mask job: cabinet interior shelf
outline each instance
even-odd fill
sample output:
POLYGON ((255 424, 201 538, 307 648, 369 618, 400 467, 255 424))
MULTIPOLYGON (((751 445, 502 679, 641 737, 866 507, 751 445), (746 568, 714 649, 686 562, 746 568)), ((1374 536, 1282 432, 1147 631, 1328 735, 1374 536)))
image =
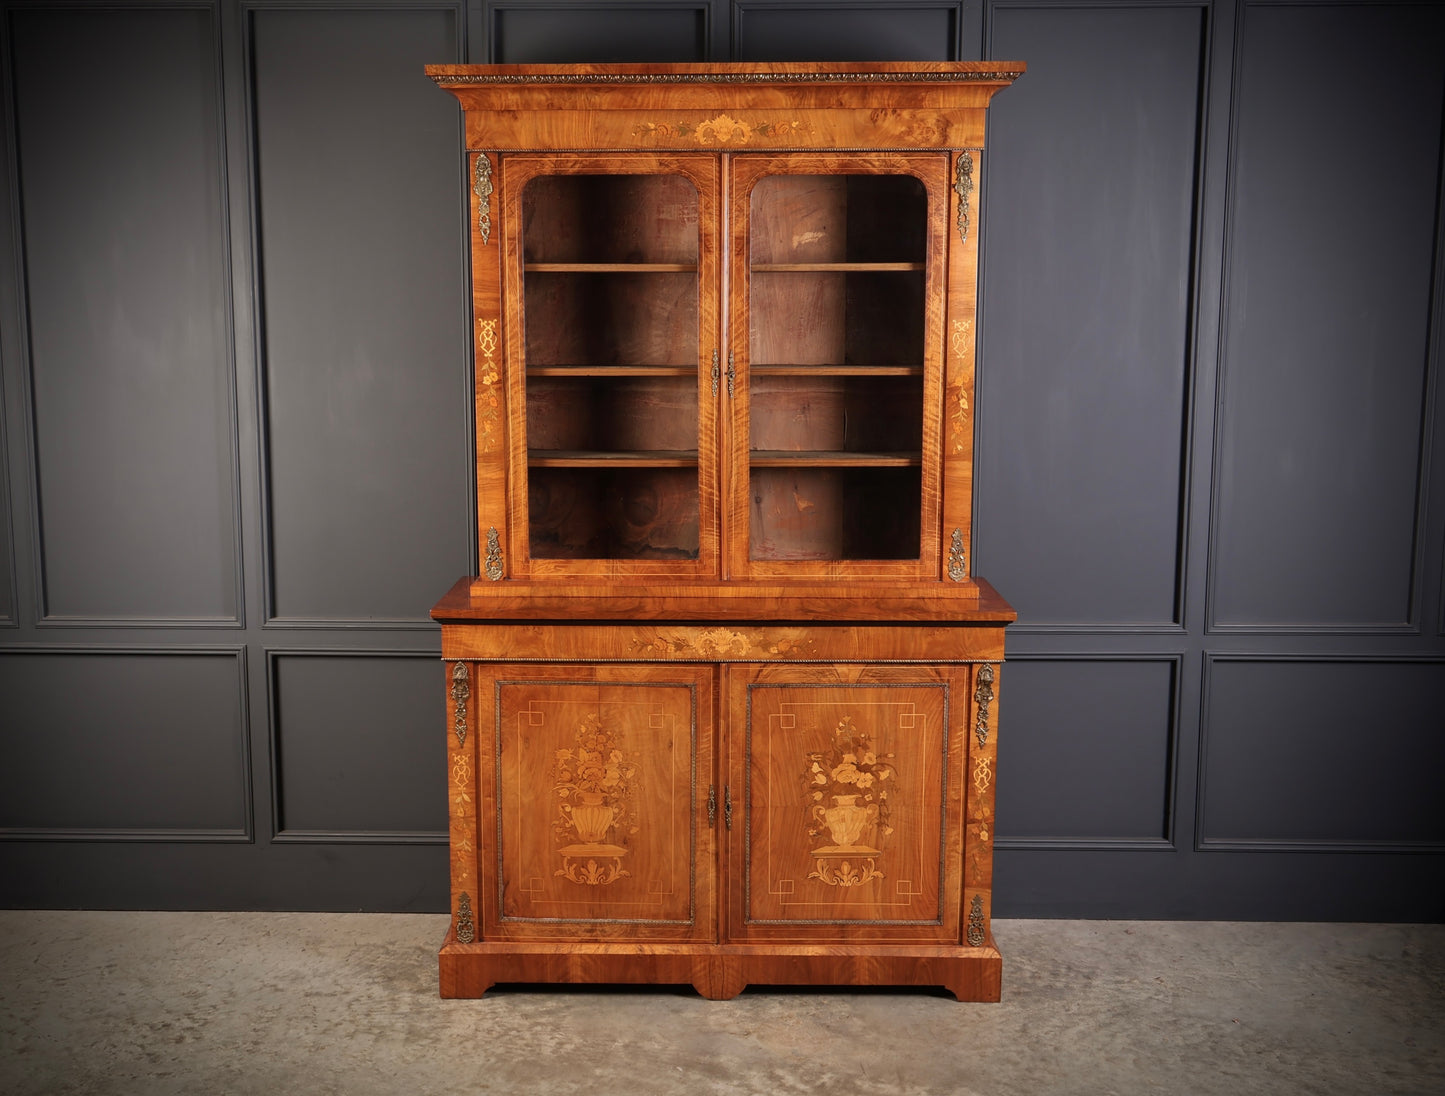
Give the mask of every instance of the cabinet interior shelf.
POLYGON ((529 450, 528 465, 533 468, 685 468, 698 466, 698 454, 696 450, 646 451, 541 450, 529 450))
POLYGON ((698 270, 696 264, 682 263, 610 262, 580 262, 574 263, 552 262, 533 262, 524 264, 524 271, 528 273, 694 273, 698 270))
POLYGON ((749 454, 749 461, 752 467, 767 467, 850 468, 917 467, 921 466, 921 453, 917 451, 892 452, 807 451, 754 450, 749 454))
POLYGON ((667 378, 676 377, 695 377, 697 370, 696 366, 609 365, 605 366, 561 365, 529 366, 526 371, 528 377, 580 377, 584 378, 647 377, 667 378))
POLYGON ((755 364, 748 367, 753 376, 853 377, 876 376, 894 376, 921 377, 924 371, 922 365, 809 365, 787 364, 755 364))
POLYGON ((870 272, 919 272, 925 270, 925 264, 921 262, 815 262, 811 263, 756 263, 751 265, 751 270, 756 273, 824 272, 831 273, 870 272))

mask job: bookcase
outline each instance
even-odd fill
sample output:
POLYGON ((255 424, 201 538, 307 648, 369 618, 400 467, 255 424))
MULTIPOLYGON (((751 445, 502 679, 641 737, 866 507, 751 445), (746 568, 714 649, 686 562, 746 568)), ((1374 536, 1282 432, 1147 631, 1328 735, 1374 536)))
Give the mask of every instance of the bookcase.
POLYGON ((446 668, 452 922, 439 961, 443 996, 478 996, 496 982, 681 982, 723 999, 751 984, 939 984, 965 1000, 997 1000, 1002 962, 989 930, 998 713, 1008 604, 970 569, 979 172, 988 99, 1022 72, 1022 64, 990 62, 769 65, 430 66, 427 73, 465 108, 473 294, 480 575, 463 577, 436 607, 446 668))

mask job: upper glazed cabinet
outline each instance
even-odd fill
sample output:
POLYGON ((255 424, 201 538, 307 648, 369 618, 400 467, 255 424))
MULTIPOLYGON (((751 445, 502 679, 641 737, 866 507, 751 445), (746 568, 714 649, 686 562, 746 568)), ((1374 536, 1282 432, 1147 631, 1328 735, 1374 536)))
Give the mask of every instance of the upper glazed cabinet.
POLYGON ((1017 75, 1017 66, 997 63, 668 67, 433 66, 427 72, 466 107, 476 353, 478 509, 483 582, 501 579, 670 579, 684 581, 870 578, 971 583, 969 575, 977 203, 976 188, 987 99, 1017 75))

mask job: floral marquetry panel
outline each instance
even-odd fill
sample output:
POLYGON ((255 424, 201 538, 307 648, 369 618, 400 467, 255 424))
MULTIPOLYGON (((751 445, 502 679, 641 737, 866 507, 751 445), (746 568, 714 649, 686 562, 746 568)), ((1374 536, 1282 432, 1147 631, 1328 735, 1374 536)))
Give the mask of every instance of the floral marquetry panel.
POLYGON ((843 925, 851 936, 884 940, 956 940, 958 932, 960 846, 948 823, 961 808, 961 761, 966 745, 950 722, 965 717, 964 696, 953 679, 967 676, 948 667, 756 666, 731 670, 732 779, 742 790, 741 816, 733 831, 732 854, 742 860, 743 872, 730 902, 730 936, 749 939, 835 938, 843 925))
POLYGON ((483 858, 486 935, 533 938, 569 938, 577 935, 675 939, 713 938, 712 836, 707 829, 706 803, 711 779, 712 674, 697 667, 586 667, 513 665, 480 669, 479 702, 490 707, 492 741, 482 743, 482 841, 492 854, 483 858))

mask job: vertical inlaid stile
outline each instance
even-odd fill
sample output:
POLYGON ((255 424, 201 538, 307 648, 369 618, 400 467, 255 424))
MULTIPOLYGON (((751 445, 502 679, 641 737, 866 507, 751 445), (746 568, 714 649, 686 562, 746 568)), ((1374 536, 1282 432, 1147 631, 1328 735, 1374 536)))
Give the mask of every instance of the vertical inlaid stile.
POLYGON ((471 666, 463 660, 444 664, 447 668, 448 708, 448 787, 450 830, 451 907, 455 940, 467 944, 476 939, 476 924, 480 916, 478 884, 477 763, 476 705, 479 699, 473 695, 471 666))
POLYGON ((990 662, 973 666, 968 722, 964 728, 968 742, 967 764, 964 779, 966 837, 965 841, 963 931, 964 942, 972 946, 991 945, 989 925, 991 909, 992 862, 998 722, 999 668, 990 662))
POLYGON ((943 578, 947 581, 961 581, 972 573, 971 522, 975 412, 975 348, 977 317, 977 252, 978 218, 977 183, 981 168, 981 149, 955 151, 950 168, 950 210, 948 240, 948 284, 944 360, 942 527, 944 548, 943 578))
POLYGON ((507 425, 500 270, 501 234, 498 230, 501 179, 499 156, 478 151, 469 157, 469 192, 471 196, 470 235, 472 254, 473 332, 478 536, 480 574, 494 581, 506 575, 515 556, 507 522, 506 474, 508 429, 507 425))

